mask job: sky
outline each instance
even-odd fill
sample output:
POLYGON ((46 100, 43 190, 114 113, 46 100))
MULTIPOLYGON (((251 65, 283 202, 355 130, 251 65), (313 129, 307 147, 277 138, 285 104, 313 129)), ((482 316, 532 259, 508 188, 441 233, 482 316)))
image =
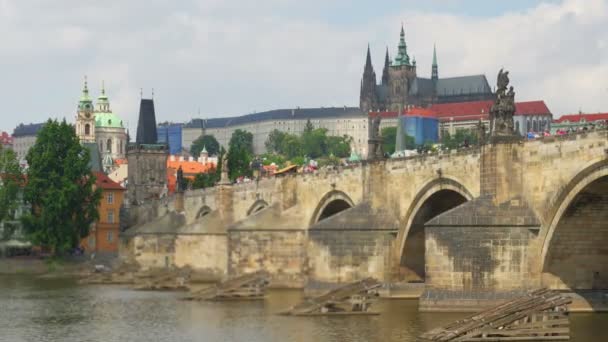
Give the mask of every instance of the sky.
POLYGON ((179 0, 0 0, 0 130, 11 132, 18 123, 42 122, 51 117, 73 122, 85 74, 93 96, 98 96, 103 80, 114 112, 122 118, 131 130, 135 130, 141 89, 147 99, 154 93, 157 121, 184 122, 196 117, 204 118, 239 115, 280 108, 358 105, 360 83, 368 43, 371 48, 376 74, 380 77, 386 47, 393 57, 396 53, 400 27, 404 23, 409 55, 416 57, 419 77, 430 77, 433 45, 437 46, 440 77, 484 73, 493 86, 500 68, 508 68, 518 101, 544 99, 555 117, 573 112, 608 112, 608 0, 523 1, 449 0, 395 0, 373 1, 349 0, 179 0))

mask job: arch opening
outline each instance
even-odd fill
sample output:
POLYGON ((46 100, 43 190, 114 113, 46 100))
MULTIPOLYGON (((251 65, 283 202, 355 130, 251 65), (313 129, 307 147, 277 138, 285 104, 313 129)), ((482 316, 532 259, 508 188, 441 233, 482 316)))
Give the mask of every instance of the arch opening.
POLYGON ((207 206, 203 206, 198 212, 196 216, 197 219, 201 218, 211 213, 212 212, 211 208, 207 206))
POLYGON ((608 175, 603 175, 587 184, 567 202, 563 204, 564 209, 557 218, 552 231, 546 242, 546 253, 543 260, 542 281, 544 286, 554 289, 581 291, 608 290, 608 175))
POLYGON ((352 205, 345 200, 343 199, 336 199, 327 204, 323 210, 321 212, 317 221, 318 222, 330 217, 338 213, 348 209, 352 207, 352 205))
POLYGON ((400 272, 403 278, 409 282, 424 282, 425 278, 425 238, 424 225, 431 220, 439 215, 464 203, 469 199, 457 191, 449 189, 442 189, 433 193, 420 205, 419 209, 415 212, 410 224, 401 253, 400 268, 400 272))
POLYGON ((259 199, 261 200, 258 200, 251 206, 247 212, 247 216, 253 215, 254 214, 268 207, 269 206, 267 202, 263 200, 259 199))

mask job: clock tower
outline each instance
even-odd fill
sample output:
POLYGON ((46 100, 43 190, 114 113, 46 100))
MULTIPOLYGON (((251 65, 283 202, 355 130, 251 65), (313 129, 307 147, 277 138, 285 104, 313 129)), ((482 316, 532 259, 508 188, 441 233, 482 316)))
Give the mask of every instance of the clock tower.
POLYGON ((93 103, 88 89, 87 79, 85 75, 84 87, 79 101, 76 119, 76 134, 81 142, 82 143, 95 143, 95 119, 93 103))

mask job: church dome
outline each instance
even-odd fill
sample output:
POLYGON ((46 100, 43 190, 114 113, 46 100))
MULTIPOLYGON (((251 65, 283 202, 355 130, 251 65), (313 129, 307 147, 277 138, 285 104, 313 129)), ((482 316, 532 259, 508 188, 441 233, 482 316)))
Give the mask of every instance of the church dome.
POLYGON ((95 117, 96 127, 105 128, 124 128, 123 123, 123 122, 118 116, 113 113, 109 112, 111 113, 95 113, 95 117))

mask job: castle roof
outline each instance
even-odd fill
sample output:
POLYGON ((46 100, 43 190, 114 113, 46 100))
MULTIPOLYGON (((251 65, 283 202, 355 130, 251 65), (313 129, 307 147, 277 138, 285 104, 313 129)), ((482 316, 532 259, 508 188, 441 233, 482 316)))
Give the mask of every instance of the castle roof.
POLYGON ((320 119, 342 117, 355 117, 359 116, 365 118, 365 114, 357 107, 327 107, 325 108, 307 108, 285 109, 280 109, 245 115, 234 117, 230 117, 207 119, 194 119, 184 127, 188 128, 222 128, 228 126, 242 125, 256 122, 278 120, 293 120, 320 119))
POLYGON ((102 172, 94 172, 94 174, 96 178, 96 187, 105 190, 119 190, 123 191, 127 189, 122 187, 119 183, 115 182, 102 172))
POLYGON ((45 124, 46 123, 38 123, 34 124, 26 124, 28 125, 21 124, 14 129, 13 133, 13 137, 31 136, 35 136, 38 132, 45 124))

